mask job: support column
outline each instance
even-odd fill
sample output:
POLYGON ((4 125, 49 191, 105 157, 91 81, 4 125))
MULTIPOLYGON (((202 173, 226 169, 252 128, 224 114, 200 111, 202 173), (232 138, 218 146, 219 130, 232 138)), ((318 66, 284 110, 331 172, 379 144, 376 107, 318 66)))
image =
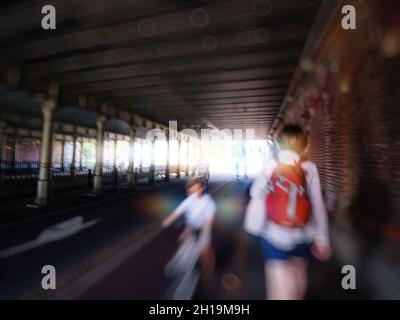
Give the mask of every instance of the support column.
POLYGON ((14 163, 18 162, 19 147, 18 142, 18 138, 17 134, 15 134, 14 139, 13 161, 16 162, 14 163))
POLYGON ((143 171, 143 148, 144 146, 143 139, 139 140, 141 141, 140 144, 141 146, 140 159, 139 172, 142 173, 143 171))
POLYGON ((187 141, 186 157, 186 169, 185 174, 188 178, 189 174, 189 152, 190 138, 188 137, 186 141, 187 141))
POLYGON ((16 172, 16 168, 17 154, 17 144, 18 146, 17 139, 17 130, 15 127, 13 137, 13 141, 11 157, 11 170, 14 174, 16 172))
POLYGON ((4 169, 5 163, 3 163, 4 155, 5 146, 4 148, 5 138, 4 140, 5 133, 6 123, 2 121, 0 121, 0 183, 2 183, 5 175, 4 169))
POLYGON ((202 143, 200 139, 198 141, 198 153, 197 157, 198 155, 197 162, 199 167, 202 162, 201 159, 202 159, 201 155, 202 151, 202 143))
POLYGON ((151 144, 151 161, 149 173, 149 184, 154 184, 156 183, 155 174, 155 147, 156 137, 152 137, 151 144))
POLYGON ((243 151, 244 163, 244 178, 247 178, 248 177, 247 170, 248 170, 247 165, 248 161, 247 163, 247 151, 245 142, 242 143, 243 147, 243 151))
POLYGON ((35 201, 36 205, 41 206, 47 205, 49 199, 51 171, 52 151, 53 136, 54 116, 57 104, 55 99, 49 99, 44 101, 42 105, 43 123, 41 143, 40 158, 40 168, 37 189, 37 196, 35 201))
POLYGON ((115 139, 114 142, 114 148, 113 152, 114 152, 113 163, 114 171, 117 166, 117 141, 119 140, 115 139))
POLYGON ((5 139, 4 138, 4 134, 6 126, 6 123, 2 121, 0 121, 0 160, 3 160, 4 158, 4 154, 3 154, 5 149, 4 146, 5 139))
POLYGON ((177 151, 178 155, 177 168, 177 178, 180 178, 180 173, 181 171, 180 166, 181 150, 181 138, 179 134, 177 135, 178 149, 178 153, 177 151))
POLYGON ((83 167, 83 157, 82 159, 83 153, 83 138, 81 138, 80 141, 80 158, 79 165, 81 171, 83 167))
POLYGON ((134 163, 134 148, 136 133, 136 128, 132 127, 130 131, 129 151, 129 161, 127 177, 127 181, 129 185, 130 186, 134 186, 136 182, 135 176, 134 163))
POLYGON ((203 149, 202 140, 199 140, 199 161, 198 161, 200 165, 203 161, 203 149))
POLYGON ((96 123, 97 127, 97 131, 96 154, 96 158, 95 171, 93 187, 93 193, 100 194, 102 190, 102 185, 103 165, 104 143, 105 126, 106 122, 106 118, 107 117, 103 116, 98 117, 96 123))
POLYGON ((113 160, 113 172, 114 182, 117 187, 118 185, 118 177, 117 160, 117 139, 115 139, 114 142, 113 151, 114 155, 113 160))
POLYGON ((198 170, 200 162, 200 145, 199 140, 196 139, 195 142, 195 151, 194 166, 192 171, 194 176, 196 175, 196 171, 198 170))
POLYGON ((75 168, 76 156, 76 142, 77 138, 75 134, 73 137, 73 144, 72 155, 72 159, 70 167, 70 172, 71 176, 75 176, 76 172, 75 168))
POLYGON ((169 181, 170 177, 170 160, 169 162, 170 154, 170 138, 169 129, 167 129, 166 134, 167 152, 166 170, 165 171, 165 181, 169 181))
POLYGON ((65 156, 65 140, 64 135, 61 141, 61 168, 62 172, 64 172, 64 168, 65 156))

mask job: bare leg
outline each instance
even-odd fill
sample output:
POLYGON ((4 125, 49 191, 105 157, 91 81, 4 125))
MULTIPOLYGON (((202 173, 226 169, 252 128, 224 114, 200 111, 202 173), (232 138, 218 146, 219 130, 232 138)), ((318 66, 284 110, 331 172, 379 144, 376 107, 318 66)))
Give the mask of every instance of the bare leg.
POLYGON ((272 260, 265 263, 266 285, 266 292, 268 300, 291 300, 296 299, 297 292, 294 272, 291 264, 289 261, 279 260, 272 260))
POLYGON ((178 238, 178 242, 181 243, 187 239, 192 233, 192 228, 189 227, 185 227, 185 228, 178 238))
POLYGON ((215 264, 215 256, 214 251, 210 242, 208 242, 204 247, 201 252, 200 261, 201 259, 201 264, 205 281, 210 280, 211 280, 214 274, 215 264))
POLYGON ((294 257, 290 259, 290 263, 293 271, 296 288, 296 299, 303 300, 306 293, 308 280, 307 271, 308 263, 306 259, 298 257, 294 257))

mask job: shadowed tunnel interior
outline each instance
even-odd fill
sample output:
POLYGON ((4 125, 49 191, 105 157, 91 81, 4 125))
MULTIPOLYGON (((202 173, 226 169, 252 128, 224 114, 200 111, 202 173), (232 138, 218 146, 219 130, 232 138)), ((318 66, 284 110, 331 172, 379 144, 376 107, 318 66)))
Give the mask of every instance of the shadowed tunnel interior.
POLYGON ((212 243, 216 256, 215 277, 205 285, 200 279, 189 279, 186 299, 265 299, 263 262, 258 239, 243 231, 243 219, 249 200, 249 191, 264 162, 275 155, 275 139, 285 124, 299 124, 309 137, 306 155, 318 168, 323 198, 329 217, 329 231, 333 255, 327 263, 311 258, 306 299, 400 299, 400 166, 400 96, 400 5, 396 0, 339 1, 309 0, 127 1, 56 0, 42 13, 48 1, 1 1, 0 10, 0 299, 168 299, 172 282, 165 273, 165 266, 178 248, 177 238, 185 223, 179 220, 168 229, 161 229, 160 223, 185 197, 185 182, 193 176, 211 175, 208 189, 218 208, 212 243), (53 265, 57 271, 57 290, 42 290, 43 265, 53 265), (343 289, 343 266, 355 266, 358 287, 348 290, 343 289), (354 9, 354 16, 343 10, 346 5, 354 9))

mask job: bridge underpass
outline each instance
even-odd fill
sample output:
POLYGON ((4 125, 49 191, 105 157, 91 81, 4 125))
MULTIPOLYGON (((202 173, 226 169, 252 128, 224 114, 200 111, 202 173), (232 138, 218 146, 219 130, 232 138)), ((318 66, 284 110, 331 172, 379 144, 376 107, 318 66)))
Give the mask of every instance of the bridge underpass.
POLYGON ((242 221, 248 198, 248 190, 256 173, 271 153, 268 147, 284 123, 299 123, 309 134, 308 156, 318 165, 324 199, 329 212, 333 257, 326 263, 311 261, 309 299, 399 298, 399 183, 398 179, 399 139, 399 7, 396 1, 348 1, 358 11, 356 31, 341 28, 341 2, 311 0, 199 1, 125 1, 93 3, 86 1, 53 1, 57 16, 57 29, 41 30, 39 17, 44 1, 3 2, 0 6, 1 39, 0 54, 1 83, 0 92, 0 223, 1 298, 111 298, 164 298, 170 282, 163 273, 163 268, 176 249, 179 224, 162 232, 160 222, 184 197, 184 183, 191 176, 201 173, 207 165, 211 168, 210 190, 218 205, 214 242, 217 258, 216 278, 206 285, 197 282, 188 299, 264 299, 263 267, 257 240, 243 232, 242 221), (54 292, 41 290, 41 265, 55 265, 58 275, 58 289, 54 292), (357 290, 343 291, 341 268, 345 265, 355 266, 357 271, 357 290), (201 139, 203 130, 218 134, 220 145, 201 139), (242 132, 238 143, 235 139, 235 132, 242 132))

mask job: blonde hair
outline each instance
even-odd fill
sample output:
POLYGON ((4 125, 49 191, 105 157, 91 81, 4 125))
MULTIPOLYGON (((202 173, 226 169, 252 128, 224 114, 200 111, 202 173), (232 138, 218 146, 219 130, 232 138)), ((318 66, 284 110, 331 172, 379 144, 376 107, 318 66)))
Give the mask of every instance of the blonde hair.
POLYGON ((307 137, 303 130, 299 125, 293 124, 289 124, 284 126, 282 130, 279 133, 276 141, 280 149, 288 149, 300 153, 304 152, 307 146, 307 137))
POLYGON ((204 178, 200 177, 194 177, 190 179, 186 182, 186 189, 188 189, 197 184, 200 184, 203 188, 204 184, 204 178))

